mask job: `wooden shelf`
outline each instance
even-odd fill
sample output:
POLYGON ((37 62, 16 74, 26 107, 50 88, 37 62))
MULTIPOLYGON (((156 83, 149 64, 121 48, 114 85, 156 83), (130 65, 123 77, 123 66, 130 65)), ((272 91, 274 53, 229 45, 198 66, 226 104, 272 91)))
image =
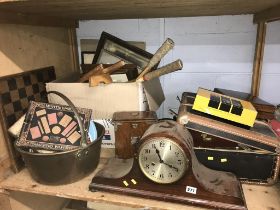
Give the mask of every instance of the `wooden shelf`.
MULTIPOLYGON (((199 208, 177 204, 134 197, 101 192, 89 192, 88 187, 92 178, 100 168, 102 168, 104 161, 102 161, 99 165, 96 171, 79 181, 71 184, 58 186, 50 186, 39 184, 31 178, 27 169, 22 170, 20 173, 12 175, 7 179, 0 183, 0 187, 4 190, 11 191, 19 191, 40 194, 55 196, 73 199, 80 200, 104 203, 138 208, 151 207, 149 208, 172 209, 201 209, 199 208)), ((249 210, 275 209, 279 209, 280 203, 280 182, 272 186, 262 186, 242 184, 242 185, 247 204, 249 210)))
MULTIPOLYGON (((129 1, 115 0, 101 0, 97 1, 87 0, 82 1, 78 0, 67 1, 57 0, 40 1, 22 0, 2 0, 0 4, 0 22, 10 21, 21 22, 25 19, 32 22, 41 22, 46 24, 46 20, 48 20, 54 24, 59 25, 59 24, 72 25, 71 20, 110 19, 120 19, 143 18, 179 17, 200 16, 223 15, 253 14, 276 6, 280 2, 277 0, 256 1, 254 0, 225 0, 192 0, 184 1, 180 0, 166 1, 144 0, 133 0, 129 1), (38 16, 39 20, 35 20, 33 15, 38 16), (58 17, 58 21, 54 20, 58 17)), ((268 16, 265 14, 261 14, 260 18, 268 16)))
MULTIPOLYGON (((0 0, 0 23, 36 25, 43 26, 53 26, 74 28, 78 26, 77 20, 86 20, 134 18, 186 17, 191 16, 225 15, 255 14, 254 22, 278 20, 280 11, 279 0, 256 1, 254 0, 230 0, 226 2, 222 0, 180 1, 153 1, 147 0, 139 1, 133 0, 129 2, 117 0, 110 1, 110 8, 108 8, 108 1, 103 0, 96 2, 91 0, 81 1, 75 0, 70 3, 69 1, 53 0, 39 2, 26 0, 0 0)), ((147 207, 161 209, 198 209, 198 208, 134 197, 100 192, 89 192, 88 186, 96 171, 85 178, 73 184, 57 186, 47 186, 36 183, 30 176, 26 168, 19 173, 14 174, 0 183, 0 190, 8 191, 18 191, 80 200, 112 204, 140 208, 147 207)), ((280 203, 280 183, 273 186, 242 185, 249 210, 279 209, 280 203)), ((71 54, 77 59, 74 43, 73 44, 75 29, 70 29, 72 41, 70 40, 73 45, 71 54)), ((56 38, 59 36, 66 36, 67 32, 51 30, 49 37, 53 37, 53 33, 57 33, 56 38)), ((39 28, 29 28, 33 31, 30 36, 44 34, 39 28)), ((15 51, 9 57, 14 58, 15 51)), ((15 26, 20 27, 20 31, 24 31, 22 26, 15 26)), ((8 46, 6 53, 11 51, 8 46)), ((255 80, 260 82, 260 75, 259 78, 255 80)), ((258 83, 256 82, 256 88, 258 88, 258 83)), ((7 160, 0 162, 7 163, 7 160)), ((49 39, 41 39, 44 40, 53 40, 49 39)), ((24 41, 23 46, 26 46, 24 41)), ((101 168, 102 164, 98 166, 101 168)), ((66 42, 65 46, 68 46, 66 42)))

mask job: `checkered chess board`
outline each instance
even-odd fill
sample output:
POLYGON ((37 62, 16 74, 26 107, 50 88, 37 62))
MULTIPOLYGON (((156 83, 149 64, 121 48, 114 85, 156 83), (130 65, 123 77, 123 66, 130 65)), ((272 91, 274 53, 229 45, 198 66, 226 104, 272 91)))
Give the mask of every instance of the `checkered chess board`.
POLYGON ((12 141, 7 132, 7 129, 17 121, 22 115, 26 113, 29 105, 29 101, 47 102, 47 96, 46 92, 45 83, 52 81, 56 78, 54 67, 47 67, 43 68, 8 76, 0 77, 0 108, 1 110, 0 115, 4 134, 6 142, 8 143, 10 152, 12 151, 12 158, 15 154, 13 146, 12 141))

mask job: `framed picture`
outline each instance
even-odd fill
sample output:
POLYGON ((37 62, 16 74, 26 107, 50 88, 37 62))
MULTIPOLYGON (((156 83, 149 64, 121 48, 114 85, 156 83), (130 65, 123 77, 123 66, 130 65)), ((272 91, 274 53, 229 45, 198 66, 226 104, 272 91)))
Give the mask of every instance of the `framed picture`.
POLYGON ((95 51, 82 51, 81 54, 81 60, 82 64, 92 64, 94 56, 95 56, 95 51))
MULTIPOLYGON (((139 73, 143 70, 148 63, 151 58, 154 55, 142 49, 130 44, 129 43, 114 36, 106 32, 102 32, 96 51, 93 61, 94 64, 100 64, 98 63, 107 64, 112 64, 120 60, 124 60, 127 64, 135 64, 137 67, 139 73)), ((156 65, 155 68, 157 67, 156 65)))

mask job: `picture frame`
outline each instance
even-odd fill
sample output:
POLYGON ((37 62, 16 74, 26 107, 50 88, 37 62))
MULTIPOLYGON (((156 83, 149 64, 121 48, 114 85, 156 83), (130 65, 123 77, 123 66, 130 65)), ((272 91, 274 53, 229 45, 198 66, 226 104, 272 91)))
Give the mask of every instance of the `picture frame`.
MULTIPOLYGON (((112 35, 108 33, 103 31, 100 38, 93 61, 93 64, 100 64, 98 63, 107 64, 111 64, 115 63, 120 60, 124 61, 128 64, 134 64, 137 66, 138 72, 139 74, 144 69, 150 60, 153 56, 154 55, 142 49, 130 44, 127 42, 112 35)), ((154 69, 156 68, 158 64, 154 67, 154 69)))
POLYGON ((92 64, 94 56, 95 56, 95 51, 82 51, 81 54, 81 63, 84 64, 92 64))

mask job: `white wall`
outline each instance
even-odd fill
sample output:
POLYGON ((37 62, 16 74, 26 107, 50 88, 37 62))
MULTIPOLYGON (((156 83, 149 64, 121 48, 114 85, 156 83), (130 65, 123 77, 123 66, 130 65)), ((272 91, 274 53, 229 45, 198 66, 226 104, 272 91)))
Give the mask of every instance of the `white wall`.
MULTIPOLYGON (((178 108, 179 103, 176 99, 176 95, 181 96, 182 92, 187 91, 191 91, 196 92, 198 87, 202 87, 212 89, 215 87, 225 88, 239 91, 250 92, 254 53, 256 34, 256 26, 252 22, 253 15, 241 15, 237 16, 223 16, 201 17, 173 18, 149 19, 117 20, 91 21, 80 21, 80 27, 77 31, 78 39, 91 38, 98 39, 102 31, 106 31, 122 39, 129 41, 146 41, 147 51, 154 53, 168 36, 175 41, 175 48, 162 60, 161 65, 166 64, 179 58, 184 62, 184 66, 183 70, 161 77, 161 82, 165 92, 166 99, 159 112, 159 117, 171 117, 168 113, 169 108, 178 108)), ((279 93, 271 90, 280 87, 279 81, 280 75, 280 60, 279 56, 280 48, 280 24, 278 22, 269 24, 268 28, 264 62, 264 73, 262 81, 261 96, 267 100, 275 104, 280 102, 279 93)))
POLYGON ((268 23, 265 43, 263 63, 261 83, 260 90, 260 97, 274 104, 280 104, 280 21, 278 21, 274 22, 268 23))

